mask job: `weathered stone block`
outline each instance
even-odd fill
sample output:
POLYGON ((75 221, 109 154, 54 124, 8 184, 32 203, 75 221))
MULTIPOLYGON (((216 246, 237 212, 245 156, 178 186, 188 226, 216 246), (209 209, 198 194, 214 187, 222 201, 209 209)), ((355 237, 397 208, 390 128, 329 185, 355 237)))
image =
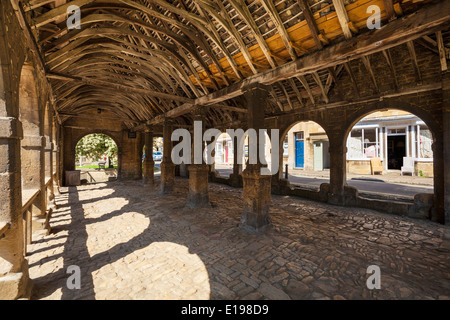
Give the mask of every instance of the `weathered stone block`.
POLYGON ((264 176, 259 173, 259 169, 248 168, 242 173, 243 183, 243 192, 244 208, 241 220, 242 226, 253 231, 258 231, 270 224, 269 212, 269 208, 271 200, 271 182, 272 176, 268 175, 264 176))
POLYGON ((208 185, 209 165, 190 165, 188 169, 189 171, 189 190, 187 202, 186 207, 191 208, 195 208, 210 207, 208 185))

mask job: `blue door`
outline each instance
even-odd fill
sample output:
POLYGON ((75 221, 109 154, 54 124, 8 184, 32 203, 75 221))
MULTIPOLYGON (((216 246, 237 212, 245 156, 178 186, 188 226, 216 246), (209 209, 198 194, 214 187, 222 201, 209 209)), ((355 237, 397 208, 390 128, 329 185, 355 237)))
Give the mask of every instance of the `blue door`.
POLYGON ((303 168, 304 166, 304 145, 303 132, 298 132, 296 133, 295 134, 295 167, 303 168))

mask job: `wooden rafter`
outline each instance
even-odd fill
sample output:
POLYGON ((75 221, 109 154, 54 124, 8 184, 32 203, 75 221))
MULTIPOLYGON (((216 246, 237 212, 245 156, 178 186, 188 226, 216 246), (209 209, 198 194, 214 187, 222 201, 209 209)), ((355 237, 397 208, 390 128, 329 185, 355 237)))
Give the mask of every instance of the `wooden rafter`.
POLYGON ((370 62, 369 56, 365 56, 361 58, 361 59, 364 65, 370 76, 370 78, 375 89, 375 92, 378 93, 380 92, 376 79, 375 75, 370 62))
POLYGON ((418 63, 413 41, 409 41, 405 44, 407 44, 408 49, 412 65, 413 65, 414 72, 415 74, 416 80, 418 83, 422 82, 422 79, 420 69, 418 63))
POLYGON ((315 20, 307 3, 306 0, 298 0, 299 7, 300 7, 303 12, 304 16, 312 35, 318 49, 321 49, 323 46, 322 42, 319 37, 319 31, 315 20))
POLYGON ((346 39, 350 39, 352 37, 352 33, 349 26, 350 20, 347 13, 343 0, 333 0, 333 4, 335 8, 338 19, 343 32, 346 39))
POLYGON ((320 89, 323 99, 325 103, 328 103, 329 101, 327 94, 320 78, 319 74, 315 71, 316 72, 311 73, 311 75, 320 89))
POLYGON ((392 81, 393 79, 394 89, 397 91, 399 87, 396 73, 395 69, 389 49, 382 51, 383 55, 384 56, 390 70, 392 81))
POLYGON ((301 82, 301 83, 305 90, 306 90, 309 97, 313 105, 315 105, 315 100, 311 89, 304 75, 301 75, 296 78, 301 82))
POLYGON ((360 95, 356 80, 350 66, 346 61, 344 64, 344 66, 345 68, 350 77, 351 81, 354 91, 355 95, 358 97, 360 97, 360 95))
POLYGON ((396 14, 394 9, 393 0, 383 0, 383 1, 385 8, 387 16, 389 21, 396 18, 396 14))
POLYGON ((289 53, 290 56, 292 60, 296 60, 298 56, 291 44, 291 40, 286 30, 275 6, 272 0, 261 0, 261 3, 266 11, 270 16, 278 31, 286 49, 289 53))
POLYGON ((447 63, 447 59, 444 44, 442 33, 443 32, 439 31, 436 33, 437 45, 440 59, 441 67, 441 71, 447 71, 448 68, 447 63))

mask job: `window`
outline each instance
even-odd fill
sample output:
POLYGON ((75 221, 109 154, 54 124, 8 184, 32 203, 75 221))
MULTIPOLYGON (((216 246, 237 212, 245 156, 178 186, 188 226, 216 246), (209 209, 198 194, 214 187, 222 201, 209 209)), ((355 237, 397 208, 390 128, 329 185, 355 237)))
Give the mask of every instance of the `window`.
POLYGON ((380 157, 380 148, 378 136, 378 128, 357 128, 352 130, 348 138, 347 143, 347 147, 348 151, 347 156, 349 160, 366 159, 376 157, 380 157))
POLYGON ((395 128, 393 129, 388 129, 388 134, 391 135, 405 135, 406 133, 405 128, 395 128))
POLYGON ((431 132, 426 125, 418 125, 417 127, 417 131, 418 139, 417 141, 418 158, 433 158, 432 145, 433 139, 432 141, 432 136, 431 132))
POLYGON ((288 135, 286 135, 283 143, 283 156, 287 157, 289 155, 288 150, 288 135))

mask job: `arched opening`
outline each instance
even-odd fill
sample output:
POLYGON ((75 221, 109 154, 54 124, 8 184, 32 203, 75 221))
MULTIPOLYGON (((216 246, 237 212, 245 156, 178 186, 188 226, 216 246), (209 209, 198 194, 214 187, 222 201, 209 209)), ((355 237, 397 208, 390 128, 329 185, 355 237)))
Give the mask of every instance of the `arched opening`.
POLYGON ((313 121, 300 121, 291 125, 280 137, 280 152, 282 152, 283 174, 283 178, 287 179, 291 184, 306 185, 319 188, 321 183, 328 182, 329 178, 330 160, 329 149, 330 145, 327 133, 321 125, 313 121))
POLYGON ((161 171, 161 165, 160 167, 163 157, 163 141, 161 137, 153 137, 152 142, 152 148, 153 149, 148 152, 147 152, 145 143, 142 149, 142 165, 144 169, 144 163, 145 159, 149 156, 152 157, 154 164, 154 174, 156 175, 160 175, 161 171))
POLYGON ((372 192, 405 197, 412 197, 418 193, 433 193, 433 152, 432 148, 433 136, 431 129, 421 118, 409 112, 397 109, 379 110, 368 114, 359 119, 348 132, 346 141, 347 151, 346 157, 347 173, 347 183, 357 188, 361 192, 372 192))
POLYGON ((119 152, 118 145, 112 137, 101 133, 94 133, 83 136, 77 143, 75 149, 75 165, 76 169, 81 171, 81 183, 94 183, 112 181, 116 180, 118 176, 119 159, 118 156, 119 152))
POLYGON ((233 172, 233 168, 235 152, 234 151, 235 146, 233 140, 228 133, 222 132, 217 139, 214 151, 214 167, 216 171, 221 175, 219 176, 229 177, 233 172))
MULTIPOLYGON (((252 152, 252 146, 250 146, 255 138, 259 140, 256 136, 252 138, 247 132, 238 138, 239 134, 236 130, 235 135, 236 135, 233 139, 227 132, 223 132, 218 136, 215 147, 214 161, 215 169, 222 177, 229 177, 233 172, 239 174, 245 169, 249 161, 250 156, 250 152, 252 152), (237 170, 233 171, 233 166, 238 166, 237 170)), ((271 150, 272 146, 271 141, 267 130, 264 135, 265 136, 264 145, 264 160, 260 158, 259 153, 257 156, 257 160, 254 161, 260 161, 270 169, 271 167, 271 150)))

